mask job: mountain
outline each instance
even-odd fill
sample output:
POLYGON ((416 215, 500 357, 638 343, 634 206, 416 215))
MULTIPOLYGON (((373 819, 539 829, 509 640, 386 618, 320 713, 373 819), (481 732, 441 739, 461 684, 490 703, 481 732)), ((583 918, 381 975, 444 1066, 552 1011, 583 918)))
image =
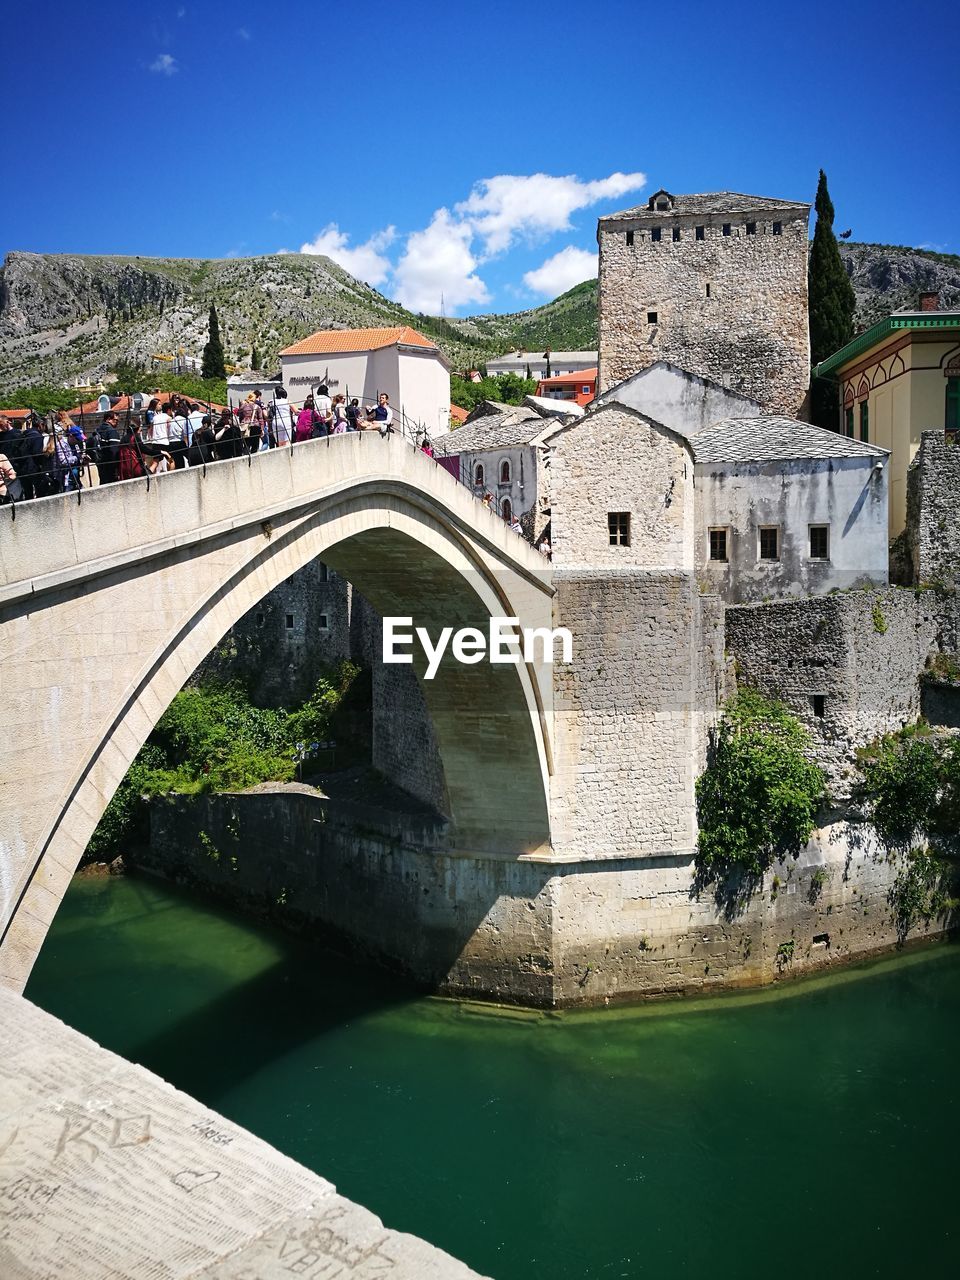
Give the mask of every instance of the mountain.
MULTIPOLYGON (((263 369, 275 369, 277 352, 288 343, 320 328, 413 325, 436 340, 456 369, 479 364, 490 356, 521 347, 531 350, 593 349, 596 345, 596 281, 586 281, 546 305, 515 313, 447 319, 414 315, 324 257, 294 254, 218 260, 16 253, 9 254, 0 275, 0 394, 34 383, 60 383, 77 376, 97 378, 121 360, 147 363, 152 354, 184 352, 198 357, 207 338, 207 319, 211 303, 217 306, 227 361, 248 368, 255 346, 263 369)), ((960 257, 903 247, 841 243, 841 253, 857 294, 857 329, 865 328, 894 308, 914 304, 921 289, 940 289, 942 306, 960 306, 960 257)))

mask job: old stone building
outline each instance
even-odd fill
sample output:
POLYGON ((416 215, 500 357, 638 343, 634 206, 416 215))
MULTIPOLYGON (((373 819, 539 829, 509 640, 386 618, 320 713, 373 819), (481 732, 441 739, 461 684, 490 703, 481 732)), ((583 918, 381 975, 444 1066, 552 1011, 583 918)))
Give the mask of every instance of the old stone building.
POLYGON ((599 392, 657 361, 665 360, 756 400, 764 409, 793 416, 802 413, 808 389, 810 369, 807 286, 809 204, 729 192, 677 196, 660 189, 644 204, 604 217, 599 220, 599 392))

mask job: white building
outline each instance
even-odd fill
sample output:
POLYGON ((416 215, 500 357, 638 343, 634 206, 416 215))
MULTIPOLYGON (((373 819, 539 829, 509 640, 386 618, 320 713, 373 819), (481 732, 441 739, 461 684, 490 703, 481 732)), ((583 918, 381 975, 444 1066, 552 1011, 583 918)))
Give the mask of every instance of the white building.
POLYGON ((537 518, 540 485, 539 438, 556 426, 556 417, 546 417, 527 406, 507 406, 487 402, 481 414, 448 434, 435 448, 435 457, 477 496, 492 495, 494 509, 508 522, 515 516, 521 520, 527 536, 533 538, 543 525, 537 518))
POLYGON ((449 430, 450 396, 449 366, 435 343, 408 326, 388 328, 320 331, 280 351, 281 377, 291 403, 298 408, 317 387, 325 384, 331 397, 337 394, 358 398, 363 406, 374 405, 382 392, 387 394, 397 420, 409 427, 424 430, 431 436, 439 436, 449 430))
POLYGON ((529 376, 538 381, 546 377, 577 373, 589 369, 597 369, 598 351, 540 352, 533 353, 519 350, 484 362, 487 374, 491 377, 506 373, 514 373, 523 378, 529 376), (546 370, 549 362, 549 376, 546 370))
POLYGON ((888 499, 887 451, 790 418, 763 413, 756 402, 718 383, 660 361, 635 374, 598 397, 588 415, 611 403, 626 405, 686 440, 695 459, 696 565, 699 581, 731 603, 816 594, 867 584, 887 584, 889 559, 886 526, 888 499))

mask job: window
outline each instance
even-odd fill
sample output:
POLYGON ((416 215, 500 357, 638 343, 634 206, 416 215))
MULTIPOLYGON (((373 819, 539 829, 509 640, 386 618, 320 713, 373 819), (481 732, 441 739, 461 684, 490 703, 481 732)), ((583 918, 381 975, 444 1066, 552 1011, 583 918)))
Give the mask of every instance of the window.
POLYGON ((829 525, 810 525, 809 530, 809 553, 810 559, 823 560, 829 560, 829 525))
POLYGON ((504 499, 501 504, 500 509, 500 513, 504 521, 511 521, 513 516, 512 505, 509 499, 504 499))
POLYGON ((747 222, 745 228, 747 236, 752 236, 756 234, 756 222, 747 222))
POLYGON ((704 226, 697 226, 695 229, 695 238, 698 242, 704 240, 705 229, 704 226))
POLYGON ((731 229, 731 224, 722 224, 722 235, 725 237, 730 237, 732 228, 731 229))
POLYGON ((665 200, 658 200, 656 205, 657 211, 667 211, 670 207, 669 201, 665 200))
POLYGON ((724 562, 728 561, 727 546, 727 528, 710 528, 709 533, 709 546, 710 560, 724 562))
POLYGON ((651 229, 651 240, 658 243, 661 239, 661 227, 655 227, 651 229))
POLYGON ((295 616, 292 612, 285 615, 285 626, 287 630, 293 630, 295 626, 295 616))
POLYGON ((261 611, 256 614, 256 625, 258 628, 263 627, 265 619, 264 615, 261 611))
POLYGON ((509 460, 503 459, 500 464, 499 475, 501 484, 506 484, 511 482, 511 468, 509 460))
POLYGON ((775 561, 780 559, 779 536, 779 526, 761 526, 759 530, 759 560, 775 561))
POLYGON ((318 626, 320 630, 328 630, 328 615, 324 614, 320 614, 318 620, 318 626))
POLYGON ((772 227, 772 233, 774 236, 778 236, 782 235, 782 222, 773 222, 772 227))
POLYGON ((681 229, 678 227, 674 227, 672 230, 672 240, 675 242, 680 241, 681 237, 681 229))
POLYGON ((952 431, 960 431, 960 377, 948 377, 947 382, 945 400, 945 430, 952 431))
POLYGON ((634 243, 634 232, 632 229, 626 231, 626 245, 631 247, 634 243))
POLYGON ((854 438, 854 415, 853 406, 847 406, 844 411, 845 427, 845 435, 850 438, 854 438))
POLYGON ((484 485, 485 481, 485 476, 483 464, 479 463, 475 465, 474 474, 474 485, 480 487, 484 485))
POLYGON ((608 512, 609 545, 614 546, 630 546, 630 512, 608 512))
POLYGON ((655 311, 647 311, 647 323, 651 325, 656 325, 658 322, 658 313, 655 311))
POLYGON ((711 295, 711 285, 708 281, 705 286, 705 297, 710 299, 711 295))
POLYGON ((863 442, 869 442, 869 405, 867 399, 860 402, 860 440, 863 442))
POLYGON ((591 392, 591 388, 590 384, 581 384, 581 394, 588 394, 591 392))
POLYGON ((820 694, 812 695, 812 703, 813 715, 818 718, 823 718, 825 715, 825 695, 820 694))

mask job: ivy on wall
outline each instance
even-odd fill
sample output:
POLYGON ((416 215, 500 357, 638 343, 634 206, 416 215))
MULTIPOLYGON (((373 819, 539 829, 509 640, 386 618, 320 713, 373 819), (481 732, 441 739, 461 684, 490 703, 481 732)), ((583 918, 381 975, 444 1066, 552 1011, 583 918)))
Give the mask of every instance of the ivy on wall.
POLYGON ((735 870, 757 878, 780 856, 798 853, 811 835, 825 791, 824 773, 807 758, 811 750, 811 737, 783 704, 745 688, 727 709, 717 731, 707 767, 696 786, 699 833, 696 863, 699 876, 706 881, 722 879, 735 870))

